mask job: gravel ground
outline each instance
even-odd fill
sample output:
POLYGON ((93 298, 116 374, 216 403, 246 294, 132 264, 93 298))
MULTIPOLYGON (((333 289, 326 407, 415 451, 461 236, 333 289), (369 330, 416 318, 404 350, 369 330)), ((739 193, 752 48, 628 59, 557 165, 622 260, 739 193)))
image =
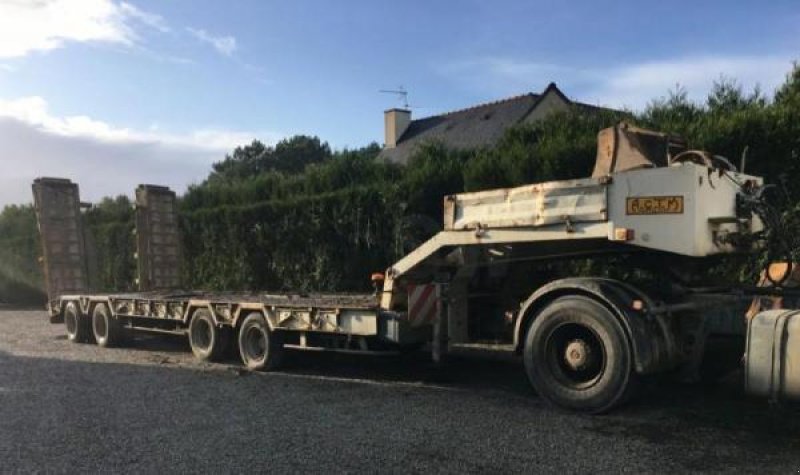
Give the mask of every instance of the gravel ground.
POLYGON ((67 343, 61 325, 50 325, 42 311, 0 310, 0 472, 216 471, 231 472, 251 469, 264 471, 407 472, 668 472, 708 471, 800 473, 800 408, 775 406, 743 396, 740 373, 712 386, 682 386, 662 381, 647 382, 638 401, 613 414, 600 417, 567 415, 548 407, 527 387, 519 361, 510 358, 455 356, 444 371, 431 367, 423 353, 412 357, 356 356, 315 353, 292 353, 283 372, 250 374, 241 370, 232 359, 228 364, 202 364, 193 360, 186 343, 180 338, 140 336, 123 350, 67 343))

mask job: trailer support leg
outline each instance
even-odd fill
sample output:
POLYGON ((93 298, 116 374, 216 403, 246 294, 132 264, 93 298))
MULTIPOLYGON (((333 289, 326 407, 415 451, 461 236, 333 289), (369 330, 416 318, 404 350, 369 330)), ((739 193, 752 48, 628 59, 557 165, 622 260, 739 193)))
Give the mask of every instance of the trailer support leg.
POLYGON ((448 307, 444 317, 447 319, 447 325, 448 341, 454 343, 466 343, 469 341, 468 326, 468 288, 469 282, 474 272, 470 267, 466 272, 460 269, 456 276, 448 286, 448 307))
POLYGON ((448 286, 445 284, 440 284, 436 286, 437 300, 437 310, 433 330, 432 353, 432 359, 434 363, 438 365, 442 364, 448 346, 447 339, 448 308, 447 291, 448 286))

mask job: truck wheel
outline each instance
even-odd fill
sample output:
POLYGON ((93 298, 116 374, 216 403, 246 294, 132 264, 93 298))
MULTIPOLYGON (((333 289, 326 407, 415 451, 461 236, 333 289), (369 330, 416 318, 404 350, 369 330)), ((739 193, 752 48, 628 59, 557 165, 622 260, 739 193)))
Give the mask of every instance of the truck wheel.
POLYGON ((117 319, 112 317, 108 305, 101 303, 95 306, 92 316, 92 328, 95 339, 98 345, 102 347, 111 347, 118 346, 122 340, 124 330, 117 319))
POLYGON ((197 309, 193 314, 189 327, 189 340, 192 351, 196 358, 202 361, 217 361, 223 353, 225 348, 225 340, 222 329, 217 328, 210 312, 206 309, 197 309))
POLYGON ((242 362, 249 370, 272 370, 277 368, 283 359, 284 349, 280 336, 270 330, 266 321, 261 313, 250 313, 245 319, 240 328, 238 336, 238 346, 242 362))
POLYGON ((66 306, 64 312, 64 321, 68 340, 77 343, 88 343, 91 339, 91 326, 89 318, 81 312, 76 302, 69 302, 66 306))
POLYGON ((525 340, 524 363, 529 380, 542 398, 555 405, 571 411, 589 413, 603 413, 624 402, 631 387, 633 364, 629 342, 624 329, 616 317, 605 307, 592 299, 581 296, 569 296, 559 298, 544 308, 531 324, 525 340))

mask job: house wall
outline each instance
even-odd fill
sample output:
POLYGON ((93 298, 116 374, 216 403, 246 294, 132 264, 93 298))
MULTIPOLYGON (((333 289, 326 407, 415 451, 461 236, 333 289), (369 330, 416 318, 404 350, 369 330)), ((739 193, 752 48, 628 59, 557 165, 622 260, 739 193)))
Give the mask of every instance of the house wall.
POLYGON ((538 120, 555 111, 563 111, 568 109, 569 105, 560 95, 552 91, 548 91, 540 100, 538 103, 524 120, 524 122, 532 122, 538 120))

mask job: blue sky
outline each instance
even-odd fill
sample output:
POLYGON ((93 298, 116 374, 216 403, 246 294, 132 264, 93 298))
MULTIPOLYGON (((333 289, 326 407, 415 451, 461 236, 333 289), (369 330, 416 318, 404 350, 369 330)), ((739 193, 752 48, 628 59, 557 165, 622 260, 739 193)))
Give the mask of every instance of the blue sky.
POLYGON ((746 89, 759 84, 768 92, 779 84, 795 59, 800 59, 800 1, 738 2, 454 1, 383 1, 160 0, 0 0, 0 161, 6 171, 0 177, 0 204, 29 201, 29 180, 40 175, 64 175, 81 183, 84 196, 93 199, 106 194, 129 193, 138 182, 164 183, 180 190, 204 177, 211 164, 237 144, 258 138, 270 143, 296 133, 316 134, 339 149, 383 141, 382 110, 400 104, 394 97, 377 91, 405 86, 416 118, 530 91, 540 91, 552 80, 572 99, 602 105, 639 109, 680 82, 697 99, 722 75, 737 78, 746 89))

